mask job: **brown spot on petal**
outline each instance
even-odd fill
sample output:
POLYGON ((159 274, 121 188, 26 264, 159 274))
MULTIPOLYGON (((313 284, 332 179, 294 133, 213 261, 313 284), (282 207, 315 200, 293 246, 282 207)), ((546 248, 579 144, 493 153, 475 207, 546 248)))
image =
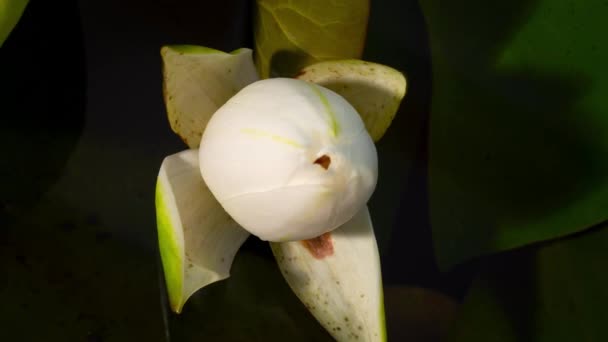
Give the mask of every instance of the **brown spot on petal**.
POLYGON ((312 239, 306 240, 301 241, 304 247, 311 253, 314 258, 318 259, 322 259, 329 256, 333 255, 334 251, 331 233, 328 232, 318 237, 312 239))
POLYGON ((327 171, 331 163, 331 159, 330 157, 326 155, 322 155, 321 157, 317 158, 314 162, 314 164, 317 164, 324 168, 327 171))

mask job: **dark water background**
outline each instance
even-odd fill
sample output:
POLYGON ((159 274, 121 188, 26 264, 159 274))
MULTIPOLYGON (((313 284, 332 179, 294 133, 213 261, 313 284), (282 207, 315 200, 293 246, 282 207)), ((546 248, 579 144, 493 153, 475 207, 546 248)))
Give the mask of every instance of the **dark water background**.
MULTIPOLYGON (((186 147, 169 129, 162 98, 160 48, 164 44, 199 44, 227 51, 252 44, 249 1, 139 0, 68 0, 56 2, 32 0, 15 30, 0 50, 0 130, 1 172, 0 183, 0 341, 165 341, 170 334, 184 341, 189 329, 205 330, 204 321, 190 329, 171 317, 168 329, 158 270, 154 206, 154 186, 161 159, 186 147)), ((399 302, 399 294, 405 286, 431 288, 450 297, 439 297, 437 306, 451 312, 454 300, 462 296, 471 272, 458 269, 448 274, 439 273, 434 260, 428 218, 426 179, 426 127, 430 96, 430 65, 428 45, 423 19, 416 0, 386 0, 372 2, 368 39, 364 59, 389 65, 406 72, 410 86, 406 99, 394 123, 378 147, 380 158, 380 183, 370 205, 380 245, 387 296, 389 337, 396 337, 412 323, 398 323, 413 303, 399 302)), ((246 255, 255 255, 264 266, 272 262, 267 245, 250 238, 245 248, 246 255)), ((244 302, 260 294, 243 292, 244 302)), ((269 268, 270 279, 279 273, 269 268)), ((434 340, 433 332, 427 333, 429 340, 434 340)))

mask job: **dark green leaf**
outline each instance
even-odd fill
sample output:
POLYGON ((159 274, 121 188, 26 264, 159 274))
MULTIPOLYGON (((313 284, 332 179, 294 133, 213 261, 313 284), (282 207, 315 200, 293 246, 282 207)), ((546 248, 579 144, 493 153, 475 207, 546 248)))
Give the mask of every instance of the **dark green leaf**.
POLYGON ((256 255, 242 250, 234 260, 231 271, 231 276, 228 280, 216 283, 202 289, 187 302, 182 313, 172 319, 170 325, 172 338, 178 341, 232 341, 236 342, 275 341, 331 341, 332 339, 308 312, 293 293, 283 278, 274 260, 256 255))
POLYGON ((603 227, 544 245, 540 247, 518 252, 483 272, 473 285, 460 313, 451 340, 467 342, 486 341, 508 342, 523 341, 553 342, 560 341, 608 341, 608 328, 605 323, 608 322, 608 274, 605 269, 608 262, 608 225, 603 227))
POLYGON ((457 301, 439 292, 430 289, 402 286, 390 286, 385 289, 385 295, 387 299, 386 312, 388 324, 388 341, 436 342, 444 341, 457 314, 457 301))
POLYGON ((479 0, 448 2, 429 0, 421 3, 428 23, 433 65, 433 94, 430 125, 430 194, 431 216, 438 260, 444 268, 471 258, 581 231, 608 219, 608 139, 608 100, 608 45, 604 44, 608 11, 606 1, 592 0, 579 3, 565 0, 505 1, 490 4, 479 0))
MULTIPOLYGON (((333 340, 316 321, 293 293, 283 278, 273 259, 245 250, 236 255, 229 279, 208 286, 196 293, 186 304, 181 315, 171 315, 170 326, 172 340, 184 342, 191 341, 271 342, 278 341, 311 341, 320 342, 333 340)), ((457 306, 455 300, 440 293, 429 289, 401 286, 387 286, 385 290, 386 311, 389 341, 412 341, 429 342, 442 341, 455 317, 457 306)))
POLYGON ((335 1, 313 0, 257 0, 254 28, 255 40, 255 58, 259 73, 262 78, 266 78, 270 76, 292 76, 303 67, 318 61, 337 59, 360 58, 364 47, 369 9, 369 0, 339 0, 335 1))

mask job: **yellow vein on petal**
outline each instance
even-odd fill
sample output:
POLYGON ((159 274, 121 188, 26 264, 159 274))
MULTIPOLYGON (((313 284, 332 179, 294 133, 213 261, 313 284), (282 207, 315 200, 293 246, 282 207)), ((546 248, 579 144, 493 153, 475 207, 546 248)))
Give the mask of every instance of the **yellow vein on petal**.
POLYGON ((339 127, 334 110, 333 109, 327 98, 322 92, 318 86, 310 82, 309 85, 313 91, 319 98, 329 118, 331 128, 331 132, 334 137, 337 137, 339 133, 339 127))
POLYGON ((304 146, 294 140, 284 137, 268 132, 256 129, 250 128, 245 128, 240 131, 243 133, 254 137, 263 138, 267 138, 280 143, 294 147, 299 148, 304 148, 304 146))

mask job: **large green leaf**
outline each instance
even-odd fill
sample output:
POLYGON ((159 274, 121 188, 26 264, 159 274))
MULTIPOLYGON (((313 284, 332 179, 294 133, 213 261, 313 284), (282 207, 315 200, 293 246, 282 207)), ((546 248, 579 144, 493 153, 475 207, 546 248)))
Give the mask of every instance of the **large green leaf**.
POLYGON ((14 27, 18 22, 29 0, 0 0, 0 48, 14 27))
POLYGON ((272 76, 292 76, 303 67, 318 61, 337 59, 360 58, 363 50, 366 34, 369 9, 369 0, 338 0, 334 1, 312 0, 256 0, 257 4, 254 17, 255 53, 256 63, 260 75, 263 79, 272 76))
POLYGON ((475 257, 577 232, 608 219, 608 125, 608 45, 604 44, 608 11, 605 1, 593 0, 578 3, 564 0, 504 1, 490 4, 477 0, 450 2, 429 0, 421 2, 428 23, 433 67, 433 93, 430 124, 430 193, 431 217, 438 261, 444 267, 475 257))
POLYGON ((554 242, 538 248, 522 251, 500 262, 484 272, 474 283, 461 311, 450 340, 471 342, 482 341, 510 342, 523 341, 551 342, 562 341, 608 341, 608 328, 605 323, 608 322, 608 274, 605 269, 608 262, 608 225, 574 237, 554 242))

